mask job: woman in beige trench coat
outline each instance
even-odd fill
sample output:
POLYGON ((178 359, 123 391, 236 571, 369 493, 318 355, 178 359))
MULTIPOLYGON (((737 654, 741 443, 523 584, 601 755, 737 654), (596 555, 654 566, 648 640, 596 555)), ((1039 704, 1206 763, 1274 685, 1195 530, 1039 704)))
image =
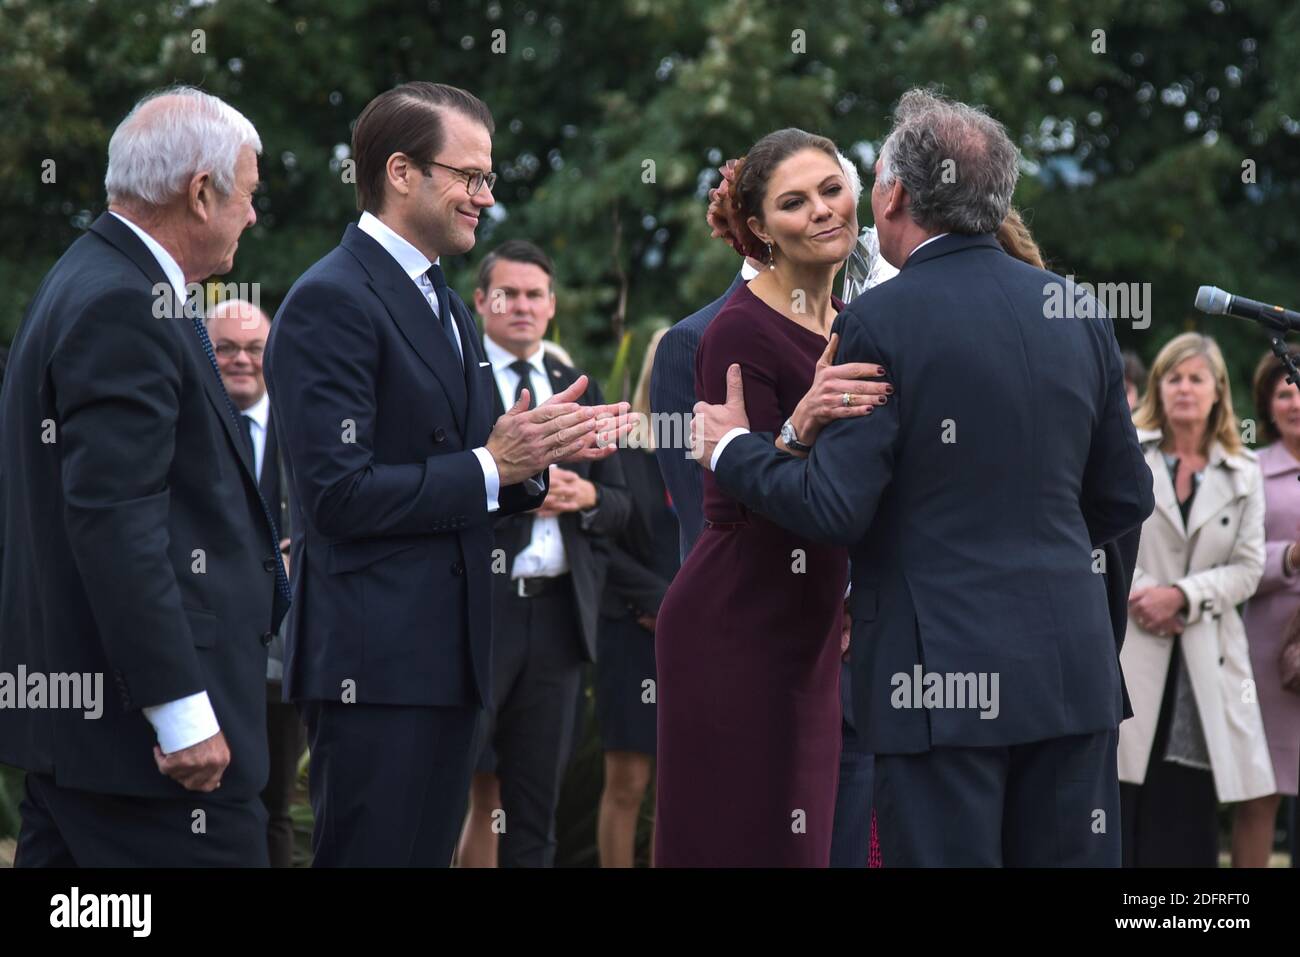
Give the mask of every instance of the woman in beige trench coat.
POLYGON ((1254 593, 1262 573, 1264 554, 1262 478, 1253 452, 1241 446, 1223 359, 1213 339, 1191 332, 1172 339, 1158 354, 1134 422, 1152 474, 1156 509, 1143 525, 1121 662, 1134 713, 1120 728, 1119 756, 1126 866, 1215 866, 1217 861, 1216 801, 1237 802, 1273 793, 1275 786, 1251 669, 1247 639, 1237 607, 1254 593))

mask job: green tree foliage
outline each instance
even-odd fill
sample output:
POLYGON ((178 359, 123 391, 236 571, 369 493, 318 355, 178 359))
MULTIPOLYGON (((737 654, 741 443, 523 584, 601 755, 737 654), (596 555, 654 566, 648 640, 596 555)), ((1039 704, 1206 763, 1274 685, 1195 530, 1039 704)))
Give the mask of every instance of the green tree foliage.
POLYGON ((828 134, 862 164, 865 180, 899 93, 918 84, 989 106, 1023 146, 1027 167, 1017 197, 1053 266, 1084 281, 1151 283, 1153 324, 1145 331, 1120 323, 1120 339, 1149 358, 1174 331, 1199 326, 1222 339, 1240 386, 1264 343, 1259 331, 1226 319, 1199 319, 1189 307, 1197 285, 1206 282, 1289 304, 1300 301, 1290 268, 1297 251, 1297 138, 1300 134, 1300 7, 1277 0, 1018 0, 996 4, 919 0, 842 4, 685 0, 403 2, 399 0, 225 0, 187 3, 116 0, 5 0, 0 3, 0 108, 8 143, 0 155, 0 282, 9 293, 0 307, 0 339, 8 338, 46 268, 103 206, 102 176, 110 131, 143 91, 174 82, 194 83, 228 99, 254 120, 265 142, 258 224, 242 244, 232 281, 261 282, 263 303, 274 307, 298 273, 333 244, 356 209, 345 173, 351 122, 374 93, 409 78, 433 78, 474 89, 495 111, 498 208, 473 253, 449 265, 452 279, 467 297, 478 257, 502 239, 526 235, 557 258, 560 302, 555 334, 584 364, 606 373, 626 327, 640 350, 651 328, 691 312, 724 290, 737 263, 732 252, 706 234, 703 194, 717 179, 714 168, 771 129, 793 124, 828 134))

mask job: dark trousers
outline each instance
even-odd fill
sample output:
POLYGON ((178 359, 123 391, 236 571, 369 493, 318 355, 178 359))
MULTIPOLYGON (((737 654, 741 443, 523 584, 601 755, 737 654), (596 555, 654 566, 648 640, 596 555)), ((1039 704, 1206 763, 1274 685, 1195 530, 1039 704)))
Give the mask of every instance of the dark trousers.
POLYGON ((266 812, 258 799, 230 800, 197 791, 175 799, 101 794, 57 786, 49 775, 27 774, 24 798, 20 807, 22 822, 16 849, 15 867, 267 867, 266 812))
POLYGON ((1123 828, 1123 867, 1168 867, 1213 868, 1218 867, 1218 841, 1217 798, 1212 771, 1195 768, 1164 760, 1179 678, 1180 639, 1175 639, 1144 784, 1121 783, 1120 787, 1123 828))
POLYGON ((1119 867, 1121 831, 1117 770, 1117 731, 1113 730, 1003 747, 941 748, 913 755, 876 755, 874 798, 881 854, 886 867, 931 866, 1010 867, 1119 867))
POLYGON ((494 596, 493 667, 494 706, 483 726, 479 770, 494 770, 500 782, 504 827, 498 850, 498 864, 503 867, 552 867, 557 849, 555 817, 565 770, 571 754, 584 658, 580 650, 580 625, 568 576, 563 585, 536 597, 523 598, 500 587, 494 596))
POLYGON ((313 836, 313 866, 449 867, 464 815, 472 763, 472 747, 480 709, 472 707, 416 707, 309 701, 301 704, 311 750, 309 789, 315 820, 313 836))
POLYGON ((286 868, 292 866, 293 846, 293 824, 290 812, 296 790, 299 759, 305 746, 305 730, 296 706, 281 700, 281 682, 268 682, 267 723, 269 756, 270 760, 268 782, 261 796, 269 816, 267 835, 270 862, 272 867, 286 868))
POLYGON ((864 752, 855 728, 851 694, 851 676, 845 664, 841 674, 842 738, 838 785, 833 821, 830 867, 867 868, 870 842, 870 823, 873 794, 873 755, 864 752))

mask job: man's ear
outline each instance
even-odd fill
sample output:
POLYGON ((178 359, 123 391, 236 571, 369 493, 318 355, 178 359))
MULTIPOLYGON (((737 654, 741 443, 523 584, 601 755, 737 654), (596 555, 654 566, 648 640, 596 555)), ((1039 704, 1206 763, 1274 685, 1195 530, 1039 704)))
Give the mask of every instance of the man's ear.
POLYGON ((400 196, 407 196, 411 190, 410 181, 413 175, 419 175, 419 172, 406 154, 398 152, 390 155, 386 163, 385 169, 387 182, 400 196))
POLYGON ((889 195, 886 206, 886 213, 891 216, 896 215, 902 212, 906 205, 907 197, 906 190, 902 183, 901 179, 896 178, 890 188, 889 195))
POLYGON ((215 189, 209 173, 204 170, 193 175, 188 184, 186 194, 187 209, 202 222, 206 223, 209 217, 211 205, 215 203, 215 189))

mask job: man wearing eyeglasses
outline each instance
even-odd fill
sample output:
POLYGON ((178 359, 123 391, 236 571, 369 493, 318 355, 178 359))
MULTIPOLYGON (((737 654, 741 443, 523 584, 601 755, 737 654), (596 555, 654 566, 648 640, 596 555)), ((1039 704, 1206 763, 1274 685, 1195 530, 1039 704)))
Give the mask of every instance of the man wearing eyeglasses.
POLYGON ((612 441, 628 424, 610 420, 626 406, 578 406, 588 384, 586 375, 535 408, 525 394, 499 418, 492 409, 496 385, 472 317, 447 284, 440 259, 470 251, 480 215, 492 203, 492 117, 486 105, 464 89, 412 81, 374 98, 355 122, 352 147, 360 221, 348 226, 340 245, 300 276, 281 306, 267 344, 266 375, 293 488, 292 606, 286 639, 285 694, 302 709, 310 741, 314 863, 318 866, 448 866, 464 814, 475 726, 491 695, 492 531, 496 519, 543 504, 549 464, 562 460, 596 461, 613 455, 615 444, 597 447, 598 430, 612 441))

